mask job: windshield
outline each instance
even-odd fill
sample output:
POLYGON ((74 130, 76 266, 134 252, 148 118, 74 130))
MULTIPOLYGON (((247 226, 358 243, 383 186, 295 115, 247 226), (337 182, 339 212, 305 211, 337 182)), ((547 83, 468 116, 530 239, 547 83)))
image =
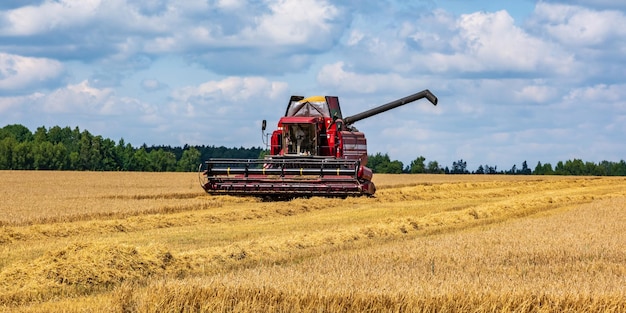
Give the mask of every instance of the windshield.
POLYGON ((292 101, 289 106, 286 116, 303 117, 330 117, 330 113, 327 105, 325 101, 309 101, 309 99, 304 99, 299 101, 292 101))

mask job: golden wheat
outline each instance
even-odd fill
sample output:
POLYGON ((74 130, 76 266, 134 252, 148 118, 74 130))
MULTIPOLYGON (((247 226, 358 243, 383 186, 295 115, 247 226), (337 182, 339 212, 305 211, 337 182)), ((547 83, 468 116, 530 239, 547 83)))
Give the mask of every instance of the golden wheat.
POLYGON ((9 172, 0 172, 3 200, 0 204, 0 311, 68 311, 97 310, 128 311, 184 310, 225 311, 315 311, 372 310, 413 311, 417 306, 427 311, 453 309, 482 311, 539 310, 622 309, 624 269, 620 262, 610 262, 624 257, 616 247, 625 243, 621 230, 626 184, 625 178, 510 176, 376 175, 379 191, 375 198, 324 199, 320 198, 265 203, 255 198, 207 196, 198 185, 195 174, 179 173, 9 172), (579 291, 558 280, 566 278, 585 288, 579 291))
POLYGON ((528 219, 451 234, 396 241, 363 249, 333 252, 317 256, 295 264, 281 265, 269 264, 202 277, 171 281, 158 279, 145 288, 118 289, 116 295, 121 308, 142 312, 154 312, 182 307, 195 308, 201 312, 226 312, 231 310, 248 312, 369 311, 392 311, 425 312, 442 310, 491 312, 502 311, 605 311, 621 312, 626 309, 626 265, 625 236, 622 230, 626 217, 622 210, 626 204, 626 199, 602 201, 549 217, 528 219))

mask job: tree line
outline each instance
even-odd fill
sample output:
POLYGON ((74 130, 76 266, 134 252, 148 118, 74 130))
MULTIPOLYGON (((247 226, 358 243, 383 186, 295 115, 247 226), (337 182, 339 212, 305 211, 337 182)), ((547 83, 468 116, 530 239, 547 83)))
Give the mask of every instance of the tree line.
MULTIPOLYGON (((34 133, 22 125, 14 124, 0 128, 0 170, 73 170, 86 171, 196 171, 201 162, 210 158, 233 158, 258 159, 268 152, 260 147, 246 148, 232 148, 201 145, 177 147, 165 146, 143 146, 135 147, 121 139, 116 141, 77 128, 55 126, 50 128, 38 127, 34 133)), ((376 173, 421 173, 444 174, 495 174, 518 175, 579 175, 602 176, 626 176, 626 163, 623 159, 619 162, 603 161, 599 163, 587 162, 577 159, 558 162, 554 167, 549 163, 539 163, 532 170, 524 160, 519 168, 515 165, 506 170, 498 170, 497 166, 479 165, 476 170, 470 171, 467 167, 467 162, 463 160, 454 161, 451 166, 442 166, 436 161, 428 161, 421 155, 406 166, 401 161, 391 160, 388 154, 377 153, 368 157, 368 166, 376 173)))
POLYGON ((494 174, 517 175, 569 175, 592 176, 626 176, 626 161, 622 160, 620 162, 602 161, 598 163, 590 162, 585 162, 580 159, 567 160, 566 162, 560 161, 553 167, 550 163, 544 163, 538 162, 536 166, 532 169, 528 166, 527 162, 523 161, 519 169, 515 163, 509 170, 498 170, 497 166, 491 166, 487 164, 478 166, 477 170, 471 171, 467 168, 467 162, 461 159, 453 162, 452 166, 441 167, 437 161, 430 161, 426 163, 426 159, 422 155, 412 161, 410 165, 404 166, 402 162, 397 160, 391 160, 387 154, 377 153, 378 154, 368 156, 368 166, 376 173, 420 173, 443 174, 494 174))
POLYGON ((263 148, 231 148, 201 145, 180 147, 143 145, 139 147, 135 147, 121 139, 117 142, 99 135, 93 135, 89 131, 76 128, 54 126, 50 128, 42 127, 37 128, 34 133, 23 125, 15 124, 0 128, 0 170, 67 170, 90 171, 196 171, 202 160, 219 157, 234 158, 258 158, 263 148))

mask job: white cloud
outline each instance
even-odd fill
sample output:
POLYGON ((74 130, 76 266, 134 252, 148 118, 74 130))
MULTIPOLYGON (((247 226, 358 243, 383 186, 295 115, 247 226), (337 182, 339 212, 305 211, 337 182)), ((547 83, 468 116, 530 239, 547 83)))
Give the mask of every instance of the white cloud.
POLYGON ((626 3, 621 1, 609 0, 543 0, 546 2, 554 2, 558 3, 560 2, 570 4, 575 4, 583 6, 601 9, 619 9, 623 10, 626 9, 626 3))
POLYGON ((623 12, 610 10, 598 11, 583 7, 560 4, 554 4, 539 2, 536 7, 533 17, 532 23, 544 31, 565 46, 596 46, 609 43, 614 40, 619 40, 623 41, 626 37, 626 29, 622 26, 626 24, 626 17, 623 12))
POLYGON ((349 46, 353 46, 358 44, 364 37, 365 36, 363 32, 359 30, 353 30, 349 35, 349 37, 347 41, 347 45, 349 46))
POLYGON ((0 112, 5 118, 10 117, 4 122, 8 122, 13 116, 18 116, 25 115, 27 110, 25 110, 26 104, 36 101, 41 98, 45 97, 45 95, 41 93, 37 92, 30 95, 20 96, 0 97, 0 112))
POLYGON ((58 29, 64 29, 71 26, 78 26, 90 20, 97 13, 97 9, 100 4, 100 0, 82 0, 78 1, 72 0, 62 0, 60 1, 46 1, 38 6, 27 6, 3 12, 0 17, 5 20, 6 26, 0 29, 0 35, 11 36, 25 36, 49 32, 58 29))
POLYGON ((39 87, 43 84, 51 80, 59 77, 63 71, 63 66, 59 61, 43 58, 34 58, 2 53, 0 51, 0 90, 10 91, 13 90, 20 90, 26 88, 34 88, 39 87))
POLYGON ((244 8, 246 4, 245 1, 241 0, 218 0, 217 2, 217 6, 223 9, 233 10, 238 9, 244 8))
POLYGON ((69 85, 64 88, 56 90, 42 99, 44 111, 48 113, 89 113, 96 114, 101 113, 101 108, 107 106, 107 102, 112 101, 113 90, 109 88, 99 89, 91 87, 87 81, 74 85, 69 85))
POLYGON ((553 87, 545 85, 534 84, 530 85, 526 85, 520 90, 514 92, 516 100, 520 102, 524 102, 545 103, 550 100, 555 98, 558 94, 557 90, 553 87))
POLYGON ((250 113, 259 111, 258 106, 283 97, 287 89, 287 84, 283 82, 273 81, 260 77, 229 77, 218 81, 209 81, 196 86, 190 86, 177 89, 173 92, 170 108, 173 112, 185 112, 184 115, 193 116, 196 112, 201 111, 206 112, 202 115, 223 116, 232 113, 250 113))
POLYGON ((348 19, 338 7, 327 1, 300 0, 254 1, 232 0, 209 1, 189 1, 157 0, 138 3, 126 0, 88 0, 84 1, 72 0, 51 1, 47 0, 39 4, 26 6, 0 12, 0 20, 4 24, 0 31, 0 37, 7 39, 0 47, 10 53, 29 55, 54 55, 56 59, 100 61, 118 66, 131 65, 138 56, 151 56, 182 52, 189 61, 203 64, 216 72, 231 74, 235 73, 248 75, 272 69, 280 73, 302 68, 310 63, 309 55, 328 50, 341 36, 348 19), (262 63, 246 57, 261 54, 267 61, 262 63), (37 45, 20 45, 26 39, 37 41, 37 45), (223 58, 222 53, 228 49, 232 54, 232 58, 223 58), (246 59, 238 67, 235 58, 246 59))
POLYGON ((420 78, 404 77, 396 73, 374 74, 365 74, 346 70, 344 61, 323 65, 317 75, 317 81, 321 86, 330 87, 343 92, 358 93, 364 94, 385 91, 399 91, 406 92, 406 90, 417 91, 428 88, 428 81, 424 78, 420 78))
POLYGON ((538 38, 533 37, 517 26, 509 14, 505 11, 499 11, 494 13, 481 12, 463 15, 457 21, 458 35, 453 39, 455 51, 453 54, 440 53, 435 55, 434 60, 429 66, 435 73, 441 69, 448 70, 458 70, 464 72, 482 72, 486 71, 505 72, 528 72, 532 73, 553 72, 560 74, 567 74, 575 64, 572 56, 558 47, 538 38))
POLYGON ((291 45, 297 44, 312 47, 327 46, 328 37, 332 34, 333 28, 332 21, 338 17, 339 11, 337 8, 326 1, 304 0, 278 0, 269 3, 270 14, 264 14, 257 18, 257 24, 255 28, 247 28, 242 31, 243 37, 247 40, 252 40, 258 43, 270 44, 291 45))
POLYGON ((614 85, 598 84, 600 85, 588 86, 574 89, 565 97, 565 101, 587 103, 609 103, 618 102, 622 103, 626 102, 626 84, 612 84, 614 85))
MULTIPOLYGON (((398 20, 398 26, 391 28, 378 28, 372 31, 365 21, 355 25, 346 39, 345 63, 361 72, 394 72, 406 75, 424 73, 437 75, 494 77, 498 76, 515 77, 543 77, 566 76, 581 69, 573 53, 550 41, 529 32, 517 25, 511 16, 507 11, 487 12, 475 12, 455 17, 441 10, 436 10, 428 14, 416 15, 416 19, 398 20)), ((368 20, 367 16, 357 20, 368 20)))
POLYGON ((174 92, 174 99, 186 100, 195 97, 200 97, 207 98, 214 97, 218 100, 227 100, 231 101, 248 100, 254 97, 261 96, 274 98, 276 94, 285 90, 287 84, 280 82, 273 82, 261 77, 229 77, 218 81, 209 81, 193 87, 188 87, 182 88, 174 92))
POLYGON ((154 91, 166 88, 168 86, 157 79, 145 79, 141 82, 141 86, 144 90, 149 91, 154 91))
MULTIPOLYGON (((70 115, 76 115, 97 119, 105 117, 121 116, 131 119, 153 119, 157 113, 157 109, 152 105, 146 103, 134 98, 117 96, 115 90, 111 88, 97 88, 90 85, 89 81, 86 80, 76 84, 71 84, 53 91, 47 94, 39 93, 24 97, 19 100, 21 109, 26 110, 26 108, 53 116, 70 115)), ((161 119, 166 118, 162 115, 161 119)))

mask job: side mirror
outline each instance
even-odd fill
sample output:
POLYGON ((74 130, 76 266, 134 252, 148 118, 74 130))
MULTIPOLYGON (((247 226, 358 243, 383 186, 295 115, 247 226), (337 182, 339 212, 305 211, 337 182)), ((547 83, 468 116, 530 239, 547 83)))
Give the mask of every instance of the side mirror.
POLYGON ((263 120, 262 123, 262 131, 265 131, 266 129, 266 125, 267 127, 266 122, 266 120, 263 120))

